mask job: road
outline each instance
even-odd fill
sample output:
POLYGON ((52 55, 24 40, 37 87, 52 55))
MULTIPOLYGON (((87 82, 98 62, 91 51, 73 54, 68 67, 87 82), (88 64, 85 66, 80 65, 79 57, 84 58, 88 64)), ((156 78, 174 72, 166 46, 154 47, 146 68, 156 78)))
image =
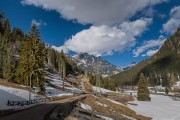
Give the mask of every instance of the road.
POLYGON ((9 115, 0 117, 0 120, 44 120, 47 115, 57 106, 61 103, 63 103, 73 100, 80 99, 89 95, 82 95, 78 96, 69 98, 56 101, 55 101, 48 103, 39 105, 28 109, 17 112, 9 115))

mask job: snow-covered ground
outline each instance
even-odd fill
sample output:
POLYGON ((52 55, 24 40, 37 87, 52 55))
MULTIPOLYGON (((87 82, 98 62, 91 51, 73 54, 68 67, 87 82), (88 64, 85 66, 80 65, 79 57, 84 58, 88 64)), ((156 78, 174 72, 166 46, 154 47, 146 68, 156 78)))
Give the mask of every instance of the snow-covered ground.
MULTIPOLYGON (((69 82, 64 82, 65 87, 66 91, 60 90, 46 85, 46 93, 48 97, 53 97, 58 96, 56 97, 67 95, 72 95, 74 93, 82 93, 82 89, 81 91, 80 89, 76 88, 68 83, 69 82)), ((53 74, 49 72, 46 73, 48 74, 44 77, 49 80, 50 83, 58 87, 63 87, 63 81, 60 75, 58 74, 53 74)))
POLYGON ((49 97, 56 97, 65 96, 72 95, 72 93, 61 90, 59 90, 55 88, 48 86, 46 86, 46 95, 49 97))
MULTIPOLYGON (((15 88, 9 87, 7 87, 0 85, 0 110, 5 109, 23 108, 25 107, 15 106, 7 106, 7 102, 8 100, 13 101, 25 101, 29 100, 29 91, 15 88)), ((46 91, 45 92, 48 97, 58 97, 62 96, 73 95, 75 93, 82 93, 82 90, 79 89, 74 87, 67 82, 64 82, 65 88, 66 89, 65 91, 54 88, 50 86, 46 83, 45 86, 46 91)), ((61 87, 63 86, 63 82, 59 74, 47 72, 46 76, 45 77, 51 84, 57 86, 57 87, 61 87)), ((42 96, 39 96, 35 94, 32 93, 31 98, 32 99, 40 98, 42 96)), ((32 105, 26 105, 26 107, 30 106, 32 105)), ((27 86, 22 86, 22 85, 20 86, 25 87, 27 86)), ((37 89, 36 87, 35 89, 37 89)))
POLYGON ((143 115, 148 116, 153 118, 153 120, 180 120, 180 101, 173 101, 170 97, 161 95, 151 95, 151 101, 146 101, 148 102, 143 101, 139 101, 135 100, 133 103, 139 104, 137 106, 133 105, 128 105, 128 107, 132 109, 138 113, 143 115))
POLYGON ((86 110, 92 110, 92 109, 89 105, 82 103, 80 103, 81 108, 82 108, 86 110))
MULTIPOLYGON (((8 100, 13 101, 25 101, 29 100, 29 91, 24 90, 10 87, 8 87, 0 85, 0 110, 4 109, 8 109, 21 108, 18 106, 7 106, 7 102, 8 100)), ((42 97, 32 93, 31 95, 31 99, 40 98, 42 97)))
POLYGON ((104 93, 111 92, 115 92, 107 89, 101 88, 94 86, 93 87, 93 91, 97 91, 96 90, 99 92, 104 93))

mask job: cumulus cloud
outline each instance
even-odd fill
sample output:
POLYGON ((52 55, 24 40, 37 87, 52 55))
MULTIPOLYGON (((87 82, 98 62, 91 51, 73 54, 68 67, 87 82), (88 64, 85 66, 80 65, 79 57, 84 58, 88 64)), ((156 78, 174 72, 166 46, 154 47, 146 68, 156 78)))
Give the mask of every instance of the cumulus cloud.
POLYGON ((163 2, 167 1, 169 0, 151 0, 149 4, 149 0, 23 0, 20 2, 24 5, 33 5, 48 10, 53 10, 57 11, 60 15, 62 17, 68 20, 75 20, 80 23, 82 24, 86 24, 88 23, 96 25, 112 25, 121 23, 123 21, 128 19, 134 15, 138 12, 142 10, 146 7, 148 3, 150 7, 163 2))
POLYGON ((173 8, 172 10, 171 8, 170 15, 171 18, 164 24, 163 25, 163 30, 160 31, 163 32, 164 32, 173 34, 176 30, 179 26, 180 28, 180 6, 177 6, 173 8))
POLYGON ((36 21, 38 20, 33 19, 31 22, 31 26, 34 24, 38 26, 39 27, 48 25, 46 24, 48 23, 41 21, 43 20, 36 21))
POLYGON ((88 53, 92 55, 99 56, 105 55, 109 55, 113 54, 114 50, 116 52, 122 52, 122 51, 131 47, 135 45, 136 40, 135 37, 140 35, 146 30, 148 25, 152 22, 152 19, 150 18, 141 18, 141 19, 131 22, 130 21, 124 22, 117 27, 110 27, 105 25, 99 26, 92 26, 88 29, 82 31, 78 33, 70 39, 65 42, 63 46, 59 47, 58 50, 60 51, 61 49, 74 51, 78 53, 88 53))
POLYGON ((160 49, 153 50, 152 49, 157 47, 160 48, 160 47, 164 42, 166 39, 165 37, 161 35, 157 40, 153 40, 145 41, 142 46, 139 47, 134 50, 133 51, 134 57, 137 57, 141 54, 145 52, 147 53, 145 54, 141 55, 143 56, 150 56, 157 52, 157 50, 158 50, 160 49), (150 48, 151 50, 149 50, 150 48))
POLYGON ((142 55, 143 56, 151 56, 158 52, 159 49, 154 49, 156 50, 148 50, 147 53, 142 55))

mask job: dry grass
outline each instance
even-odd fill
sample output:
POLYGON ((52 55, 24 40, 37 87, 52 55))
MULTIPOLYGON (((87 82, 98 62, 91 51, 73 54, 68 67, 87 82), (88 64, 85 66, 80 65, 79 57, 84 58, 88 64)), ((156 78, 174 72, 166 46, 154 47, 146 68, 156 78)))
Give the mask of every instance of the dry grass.
POLYGON ((28 90, 28 88, 26 87, 20 86, 20 84, 13 83, 6 81, 8 80, 2 79, 0 77, 0 85, 2 85, 8 87, 18 88, 19 89, 28 90))
POLYGON ((104 113, 108 115, 116 115, 114 116, 122 115, 122 114, 136 119, 139 120, 151 120, 151 118, 140 115, 137 115, 136 112, 135 112, 127 107, 119 104, 116 104, 110 101, 105 98, 100 98, 96 99, 96 97, 92 96, 88 97, 83 101, 86 104, 90 105, 92 108, 94 110, 104 113), (105 106, 98 105, 94 102, 97 101, 103 104, 107 105, 107 107, 105 106))
POLYGON ((77 118, 72 116, 69 116, 64 119, 65 120, 79 120, 77 118))
POLYGON ((117 101, 121 103, 126 104, 127 102, 134 101, 134 98, 128 95, 119 93, 110 92, 108 93, 107 94, 107 98, 117 101))

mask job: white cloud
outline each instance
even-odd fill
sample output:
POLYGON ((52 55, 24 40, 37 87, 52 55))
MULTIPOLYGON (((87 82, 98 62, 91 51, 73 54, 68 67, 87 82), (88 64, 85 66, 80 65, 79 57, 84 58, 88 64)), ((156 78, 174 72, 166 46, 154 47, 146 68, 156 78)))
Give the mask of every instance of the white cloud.
POLYGON ((145 55, 144 53, 142 56, 151 56, 158 52, 159 49, 154 49, 156 50, 148 50, 145 55))
POLYGON ((48 23, 41 21, 43 20, 36 21, 38 20, 33 19, 31 22, 31 26, 34 24, 38 26, 39 27, 48 25, 46 24, 48 23))
POLYGON ((134 57, 137 57, 141 54, 145 52, 147 53, 145 54, 141 55, 143 56, 150 56, 154 53, 157 52, 158 49, 154 50, 148 50, 156 47, 159 47, 163 44, 166 39, 165 37, 161 35, 157 40, 153 40, 145 41, 142 46, 138 47, 137 49, 133 50, 134 57))
POLYGON ((122 52, 122 51, 131 47, 135 45, 136 40, 135 37, 140 35, 145 31, 147 27, 152 21, 152 19, 150 18, 142 18, 133 22, 127 21, 129 22, 124 22, 117 27, 110 27, 105 25, 99 26, 91 26, 89 29, 85 30, 82 31, 78 33, 70 39, 65 42, 63 46, 59 47, 58 50, 65 49, 65 51, 69 50, 74 51, 78 53, 88 53, 92 55, 99 56, 105 55, 109 55, 113 54, 114 51, 118 52, 122 52))
MULTIPOLYGON (((75 20, 80 23, 84 24, 91 23, 89 24, 100 25, 112 25, 121 23, 123 21, 128 19, 137 13, 145 8, 149 1, 150 0, 23 0, 20 2, 24 5, 34 5, 38 7, 40 7, 47 10, 53 10, 57 11, 60 15, 62 17, 68 20, 75 20)), ((150 7, 160 3, 168 1, 169 0, 151 0, 149 6, 150 4, 150 7)))
POLYGON ((58 47, 54 46, 52 46, 52 48, 60 52, 63 50, 64 53, 68 53, 69 51, 66 47, 62 46, 58 47))
POLYGON ((163 32, 164 32, 173 34, 176 30, 179 26, 180 28, 180 6, 177 6, 173 8, 172 10, 171 8, 170 15, 171 18, 164 24, 163 25, 163 30, 160 31, 163 32))

